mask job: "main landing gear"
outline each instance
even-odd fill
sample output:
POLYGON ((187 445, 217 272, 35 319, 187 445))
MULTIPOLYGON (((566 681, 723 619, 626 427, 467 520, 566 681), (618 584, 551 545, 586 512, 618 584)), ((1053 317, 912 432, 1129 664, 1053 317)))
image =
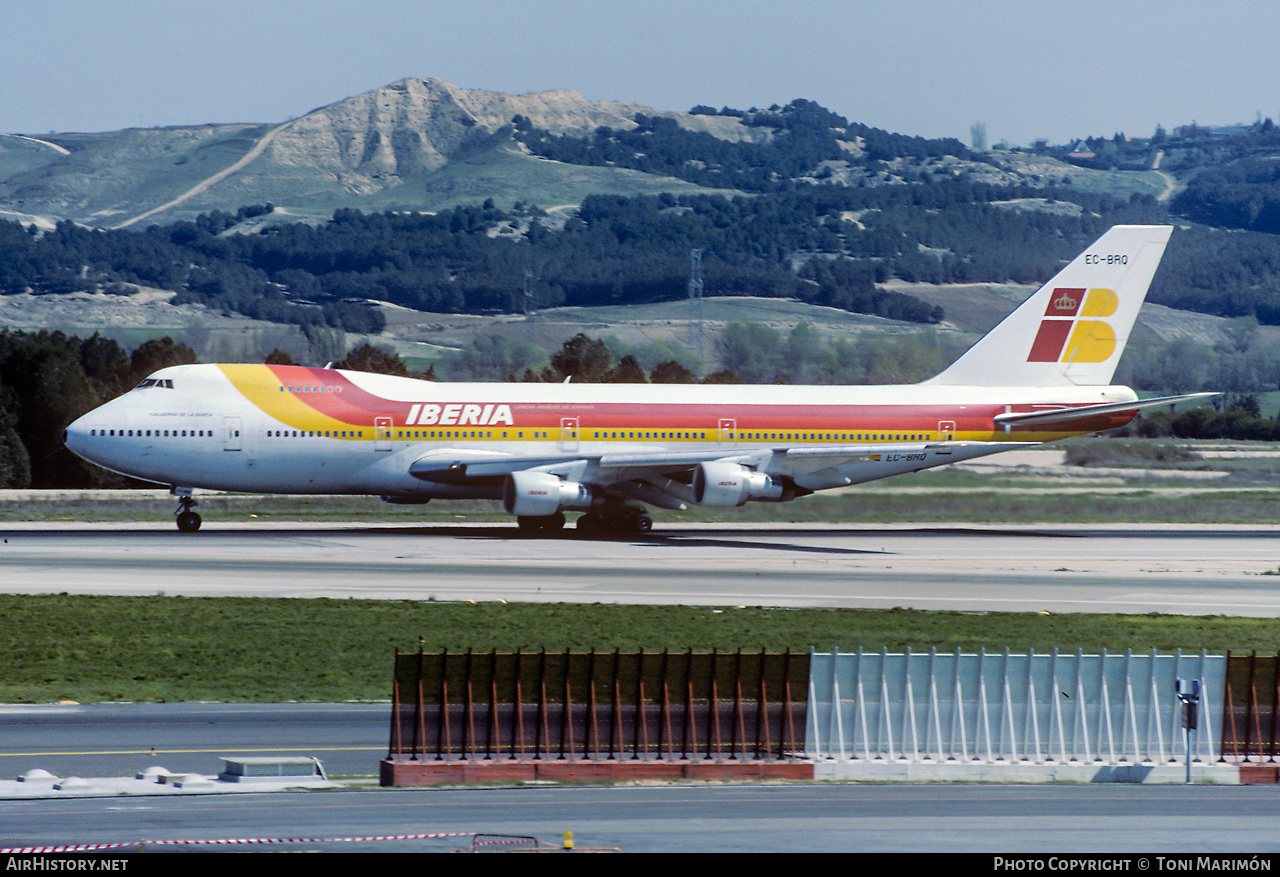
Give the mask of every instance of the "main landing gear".
POLYGON ((630 506, 605 506, 604 508, 587 512, 578 519, 576 526, 579 531, 588 535, 618 533, 632 533, 643 534, 652 531, 653 520, 643 509, 630 506))
MULTIPOLYGON (((576 528, 579 534, 590 536, 600 535, 643 534, 652 531, 653 519, 641 508, 624 505, 607 505, 587 512, 577 519, 576 528)), ((543 516, 517 516, 517 525, 522 532, 533 534, 555 534, 566 526, 566 517, 561 511, 554 514, 543 516)))
POLYGON ((198 505, 193 496, 190 488, 181 488, 173 487, 170 492, 178 497, 179 506, 175 513, 175 519, 178 530, 182 532, 196 532, 200 528, 202 521, 200 515, 191 510, 198 505))
POLYGON ((525 515, 517 517, 517 523, 520 530, 528 533, 541 532, 556 532, 564 528, 567 519, 561 511, 550 515, 540 516, 533 516, 525 515))

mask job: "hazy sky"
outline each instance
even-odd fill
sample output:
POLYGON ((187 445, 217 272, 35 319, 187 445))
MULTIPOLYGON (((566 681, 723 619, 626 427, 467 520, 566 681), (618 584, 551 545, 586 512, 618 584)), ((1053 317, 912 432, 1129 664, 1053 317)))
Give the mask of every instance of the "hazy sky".
POLYGON ((456 85, 519 94, 558 88, 576 89, 590 100, 634 100, 662 110, 687 110, 697 104, 744 109, 808 98, 853 120, 899 133, 969 140, 971 123, 984 122, 990 143, 1027 144, 1041 136, 1059 144, 1079 135, 1150 135, 1157 125, 1222 124, 1280 117, 1280 4, 1273 0, 1047 1, 1039 0, 723 0, 640 0, 627 4, 597 0, 346 0, 3 0, 0 15, 0 131, 30 134, 217 122, 277 122, 406 77, 437 77, 456 85))

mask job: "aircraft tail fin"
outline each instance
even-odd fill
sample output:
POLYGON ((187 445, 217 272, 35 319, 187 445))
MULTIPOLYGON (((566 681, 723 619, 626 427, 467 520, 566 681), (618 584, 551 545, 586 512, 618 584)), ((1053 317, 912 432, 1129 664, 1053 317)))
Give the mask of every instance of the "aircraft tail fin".
POLYGON ((1172 231, 1172 226, 1114 226, 952 364, 926 383, 960 386, 1108 386, 1172 231))

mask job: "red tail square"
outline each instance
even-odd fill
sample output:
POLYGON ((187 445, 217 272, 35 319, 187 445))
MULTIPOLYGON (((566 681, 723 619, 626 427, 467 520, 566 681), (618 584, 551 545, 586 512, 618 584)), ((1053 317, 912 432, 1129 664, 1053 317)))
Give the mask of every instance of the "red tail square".
POLYGON ((1069 320, 1043 320, 1027 360, 1029 362, 1054 362, 1058 361, 1073 323, 1069 320))

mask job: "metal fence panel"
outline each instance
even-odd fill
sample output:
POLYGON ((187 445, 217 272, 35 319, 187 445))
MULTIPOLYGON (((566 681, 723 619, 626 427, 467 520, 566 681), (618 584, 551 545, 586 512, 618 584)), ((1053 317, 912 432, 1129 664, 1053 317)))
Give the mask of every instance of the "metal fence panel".
POLYGON ((783 760, 797 757, 802 745, 809 657, 807 653, 596 653, 495 653, 396 653, 388 758, 446 760, 543 759, 783 760))
POLYGON ((1222 716, 1222 753, 1225 758, 1246 762, 1253 761, 1275 763, 1280 753, 1280 653, 1273 655, 1227 653, 1226 694, 1222 716))
POLYGON ((1206 655, 1062 654, 959 653, 814 652, 812 655, 805 753, 810 757, 837 760, 1029 762, 1169 763, 1186 756, 1181 707, 1175 691, 1177 679, 1200 681, 1199 727, 1193 737, 1194 757, 1207 762, 1217 757, 1214 724, 1221 718, 1226 658, 1206 655))

